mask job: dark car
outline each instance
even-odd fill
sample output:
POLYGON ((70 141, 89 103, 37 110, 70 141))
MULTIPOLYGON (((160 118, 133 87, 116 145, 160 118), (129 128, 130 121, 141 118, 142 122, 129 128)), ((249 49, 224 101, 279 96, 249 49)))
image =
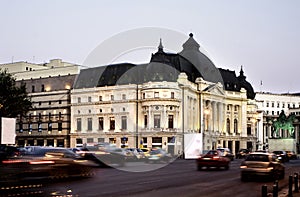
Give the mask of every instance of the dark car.
POLYGON ((85 159, 76 154, 69 150, 64 148, 44 147, 30 147, 25 150, 24 155, 19 156, 7 157, 1 161, 0 176, 0 180, 5 182, 10 181, 21 181, 33 179, 44 179, 49 178, 54 179, 71 177, 76 176, 83 176, 85 177, 93 175, 93 167, 96 166, 94 162, 85 159))
POLYGON ((273 152, 278 158, 281 162, 288 162, 289 160, 289 158, 286 152, 281 150, 277 150, 279 151, 273 151, 273 152))
POLYGON ((202 170, 203 167, 208 168, 214 167, 215 168, 223 168, 226 170, 227 170, 229 169, 229 165, 231 160, 228 157, 224 156, 222 155, 224 155, 221 151, 217 150, 211 150, 204 154, 200 155, 196 160, 197 168, 197 170, 202 170))
POLYGON ((250 153, 241 164, 240 166, 241 172, 241 180, 244 181, 248 180, 250 178, 262 177, 267 177, 271 178, 275 180, 279 179, 283 179, 285 175, 285 166, 279 161, 277 157, 274 153, 270 153, 254 152, 255 153, 250 153))
POLYGON ((20 148, 14 146, 0 145, 0 162, 4 159, 8 158, 9 157, 16 157, 20 155, 21 155, 21 153, 20 148))
POLYGON ((242 159, 246 157, 250 152, 248 149, 241 149, 237 152, 236 157, 238 159, 242 159))
POLYGON ((98 164, 98 166, 103 167, 123 166, 124 166, 127 159, 125 150, 120 148, 105 146, 106 147, 102 146, 94 145, 96 146, 86 146, 81 148, 77 148, 80 150, 72 149, 78 154, 86 159, 91 160, 98 164))
POLYGON ((289 159, 292 160, 298 159, 297 158, 297 153, 296 155, 295 151, 286 151, 287 154, 289 159))

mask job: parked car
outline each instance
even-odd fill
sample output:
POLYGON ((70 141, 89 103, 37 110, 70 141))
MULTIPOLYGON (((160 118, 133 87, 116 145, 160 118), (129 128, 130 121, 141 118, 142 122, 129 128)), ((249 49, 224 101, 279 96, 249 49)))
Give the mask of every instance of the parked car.
POLYGON ((93 168, 96 166, 94 162, 85 159, 65 148, 43 147, 31 147, 24 150, 24 154, 16 157, 15 156, 6 158, 1 161, 0 176, 0 180, 6 182, 12 182, 28 180, 33 179, 45 179, 49 178, 54 179, 71 177, 76 176, 93 176, 93 168))
POLYGON ((151 150, 150 148, 140 148, 141 151, 143 151, 146 158, 148 157, 151 150))
POLYGON ((242 159, 246 157, 250 152, 248 149, 241 149, 237 152, 236 157, 238 159, 242 159))
POLYGON ((222 156, 228 157, 232 162, 234 159, 234 155, 229 148, 217 148, 218 151, 222 152, 222 156))
POLYGON ((241 180, 244 181, 248 180, 250 178, 254 178, 262 176, 267 177, 269 177, 275 180, 279 179, 283 179, 285 175, 285 166, 278 160, 277 156, 273 153, 254 152, 249 154, 241 164, 240 166, 241 172, 241 180))
POLYGON ((165 162, 163 163, 169 162, 173 159, 172 158, 171 154, 168 153, 164 150, 160 148, 156 149, 152 149, 149 153, 149 155, 146 160, 147 163, 158 163, 165 162))
POLYGON ((85 146, 81 148, 78 148, 81 150, 77 151, 75 149, 75 152, 86 159, 91 160, 98 164, 99 167, 109 167, 120 166, 120 167, 124 166, 126 161, 127 155, 125 150, 120 148, 112 147, 105 147, 96 145, 94 146, 85 146))
POLYGON ((287 154, 289 159, 293 160, 297 159, 297 153, 296 155, 295 151, 286 151, 287 154))
POLYGON ((218 150, 211 150, 206 153, 201 155, 196 159, 197 169, 198 171, 202 170, 203 167, 208 168, 214 167, 215 168, 225 168, 225 170, 227 170, 229 169, 229 165, 231 160, 228 157, 224 156, 223 152, 222 152, 218 150))
POLYGON ((284 163, 284 162, 288 162, 289 160, 289 158, 286 152, 281 150, 277 150, 279 151, 273 151, 273 153, 277 156, 280 161, 284 163))
POLYGON ((20 148, 13 146, 4 145, 0 145, 0 162, 4 159, 8 158, 9 157, 16 157, 22 154, 21 150, 20 149, 20 148))
POLYGON ((141 149, 137 148, 126 148, 126 150, 132 153, 134 157, 133 160, 136 161, 141 161, 145 159, 145 155, 143 151, 141 149))

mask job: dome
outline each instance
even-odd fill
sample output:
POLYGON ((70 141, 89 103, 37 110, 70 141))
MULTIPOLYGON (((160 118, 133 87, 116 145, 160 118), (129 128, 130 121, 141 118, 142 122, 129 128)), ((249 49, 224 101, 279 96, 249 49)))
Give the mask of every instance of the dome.
POLYGON ((183 57, 193 64, 198 71, 200 72, 203 77, 204 80, 216 83, 221 82, 224 86, 223 80, 218 68, 216 67, 210 59, 199 50, 200 46, 195 40, 192 33, 191 32, 189 39, 181 46, 183 46, 183 50, 178 54, 183 57))

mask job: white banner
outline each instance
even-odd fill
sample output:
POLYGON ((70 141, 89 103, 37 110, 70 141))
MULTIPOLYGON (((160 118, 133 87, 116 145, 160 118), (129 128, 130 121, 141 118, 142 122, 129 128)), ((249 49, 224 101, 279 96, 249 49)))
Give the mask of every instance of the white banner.
POLYGON ((15 131, 16 123, 16 119, 14 118, 8 118, 2 117, 1 120, 1 144, 15 144, 16 130, 15 131))

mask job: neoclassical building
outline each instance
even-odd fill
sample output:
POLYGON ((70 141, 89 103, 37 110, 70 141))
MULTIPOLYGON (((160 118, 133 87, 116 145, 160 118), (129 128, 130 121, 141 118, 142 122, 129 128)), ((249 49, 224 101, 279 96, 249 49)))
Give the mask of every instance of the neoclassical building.
POLYGON ((254 99, 255 94, 251 84, 246 80, 242 67, 238 77, 233 71, 216 67, 210 59, 200 51, 200 46, 195 40, 192 33, 183 45, 183 50, 178 53, 168 53, 164 51, 161 41, 158 47, 158 51, 153 54, 149 63, 141 64, 122 63, 96 67, 81 70, 71 91, 71 120, 70 143, 71 147, 104 142, 112 143, 119 147, 161 147, 175 154, 181 151, 183 146, 190 146, 183 143, 184 134, 197 133, 201 136, 201 145, 200 150, 213 149, 219 146, 230 148, 235 153, 241 148, 255 148, 257 144, 258 123, 261 117, 254 99))

